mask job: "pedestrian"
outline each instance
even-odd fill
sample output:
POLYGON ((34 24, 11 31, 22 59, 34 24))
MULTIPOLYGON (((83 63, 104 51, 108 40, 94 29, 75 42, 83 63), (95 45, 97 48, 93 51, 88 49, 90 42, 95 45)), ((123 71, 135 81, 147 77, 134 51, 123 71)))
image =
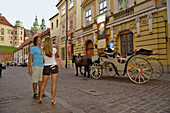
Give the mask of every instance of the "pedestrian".
MULTIPOLYGON (((33 90, 34 93, 33 96, 34 99, 38 99, 39 95, 37 93, 37 82, 39 87, 39 92, 40 92, 42 81, 42 73, 44 64, 43 62, 43 58, 41 52, 41 44, 42 42, 40 37, 36 36, 34 39, 34 47, 31 48, 29 56, 29 73, 32 74, 33 90), (32 66, 31 64, 32 62, 32 66)), ((42 96, 46 96, 45 94, 42 96)))
POLYGON ((9 67, 9 61, 7 64, 7 67, 9 67))
MULTIPOLYGON (((56 104, 55 100, 54 100, 56 93, 56 85, 58 73, 58 69, 57 65, 56 58, 59 58, 59 54, 58 53, 57 48, 53 48, 52 42, 51 38, 46 38, 44 43, 44 47, 43 48, 42 53, 44 60, 43 78, 43 81, 40 92, 40 97, 38 103, 41 104, 42 100, 42 96, 43 96, 42 94, 44 93, 45 87, 47 83, 49 77, 51 74, 51 93, 52 97, 51 102, 52 105, 56 104)), ((56 45, 55 47, 57 47, 56 45)))
POLYGON ((0 62, 0 79, 2 76, 1 77, 2 72, 2 64, 0 62))

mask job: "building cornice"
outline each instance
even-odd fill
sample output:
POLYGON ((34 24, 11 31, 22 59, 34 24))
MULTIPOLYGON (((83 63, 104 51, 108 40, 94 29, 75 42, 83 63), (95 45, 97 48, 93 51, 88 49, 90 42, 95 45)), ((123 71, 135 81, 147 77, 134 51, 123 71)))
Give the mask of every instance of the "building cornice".
MULTIPOLYGON (((129 19, 126 18, 122 20, 122 19, 117 20, 119 21, 114 21, 114 22, 107 25, 106 24, 106 28, 110 28, 117 25, 120 25, 129 21, 134 20, 135 20, 140 17, 147 16, 149 12, 150 13, 153 14, 151 13, 156 13, 167 9, 167 7, 163 7, 161 8, 155 8, 151 10, 139 13, 140 14, 134 14, 128 17, 129 19)), ((92 29, 90 32, 88 31, 84 33, 82 33, 79 35, 73 38, 72 40, 85 36, 89 35, 90 34, 98 32, 97 31, 97 29, 92 29)))

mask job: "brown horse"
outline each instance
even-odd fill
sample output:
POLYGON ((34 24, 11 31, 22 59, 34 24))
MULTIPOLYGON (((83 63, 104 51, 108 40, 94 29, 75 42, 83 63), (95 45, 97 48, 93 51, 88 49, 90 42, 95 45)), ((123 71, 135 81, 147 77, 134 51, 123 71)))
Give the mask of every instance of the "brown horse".
POLYGON ((83 76, 83 73, 81 71, 81 67, 83 67, 83 65, 85 70, 84 74, 84 78, 86 76, 86 72, 88 72, 88 79, 90 76, 90 71, 89 66, 91 66, 92 62, 91 58, 86 56, 77 56, 73 55, 72 58, 72 63, 75 63, 76 69, 76 76, 78 76, 78 66, 80 68, 80 72, 83 76))

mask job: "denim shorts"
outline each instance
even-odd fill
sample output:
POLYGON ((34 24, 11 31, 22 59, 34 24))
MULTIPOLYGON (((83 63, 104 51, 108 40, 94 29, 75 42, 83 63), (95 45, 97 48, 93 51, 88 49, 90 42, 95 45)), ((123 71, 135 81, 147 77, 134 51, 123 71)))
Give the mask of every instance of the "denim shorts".
POLYGON ((54 74, 58 73, 58 69, 57 65, 50 65, 48 66, 44 66, 43 73, 43 75, 47 75, 54 74))

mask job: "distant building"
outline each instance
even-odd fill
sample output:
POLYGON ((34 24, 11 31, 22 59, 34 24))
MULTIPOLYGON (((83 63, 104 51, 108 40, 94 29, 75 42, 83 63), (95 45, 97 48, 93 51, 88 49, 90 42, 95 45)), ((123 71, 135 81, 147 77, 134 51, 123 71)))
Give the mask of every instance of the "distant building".
POLYGON ((14 60, 14 56, 13 52, 0 52, 1 56, 0 54, 1 58, 1 62, 12 62, 14 60))
POLYGON ((8 21, 4 16, 3 17, 1 12, 0 14, 0 45, 7 46, 19 47, 21 44, 22 43, 24 42, 24 28, 21 21, 17 20, 15 24, 15 26, 14 26, 10 23, 8 21))
POLYGON ((42 22, 40 26, 40 29, 43 33, 46 29, 47 30, 45 23, 45 19, 43 17, 42 22))
POLYGON ((53 44, 57 44, 55 43, 59 44, 59 38, 60 34, 59 29, 59 25, 60 21, 59 20, 59 13, 58 13, 49 19, 50 21, 51 28, 50 31, 50 35, 53 41, 53 44))

